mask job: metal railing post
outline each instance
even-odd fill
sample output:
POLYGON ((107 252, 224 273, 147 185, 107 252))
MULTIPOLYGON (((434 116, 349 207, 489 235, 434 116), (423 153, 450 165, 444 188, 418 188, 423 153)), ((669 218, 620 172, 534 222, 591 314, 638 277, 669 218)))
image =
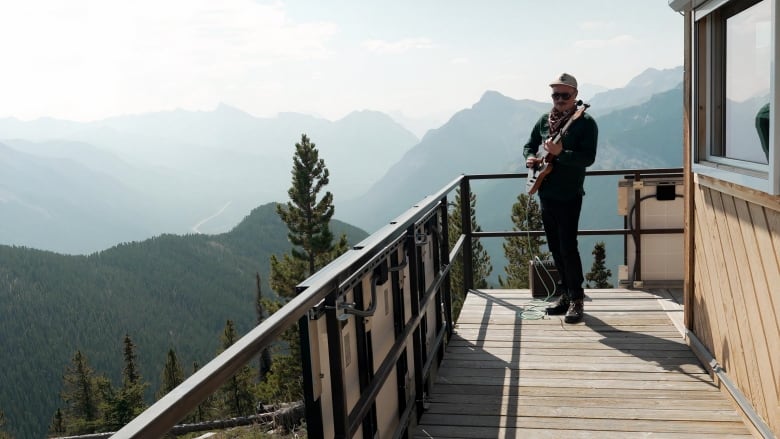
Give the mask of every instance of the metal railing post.
POLYGON ((634 177, 635 189, 634 193, 635 213, 634 229, 633 236, 635 243, 635 251, 634 270, 637 276, 631 280, 634 282, 642 282, 642 274, 641 259, 642 255, 641 234, 641 188, 642 182, 640 172, 635 172, 634 177))
POLYGON ((334 291, 325 298, 326 312, 326 323, 328 338, 328 351, 330 371, 332 407, 334 434, 334 439, 345 439, 348 437, 349 424, 349 411, 347 406, 346 391, 346 386, 342 361, 342 344, 341 323, 338 319, 337 314, 337 307, 336 300, 338 291, 334 291))
POLYGON ((461 181, 460 187, 461 209, 461 230, 465 237, 463 245, 463 283, 465 291, 468 291, 474 287, 473 278, 473 269, 472 265, 473 261, 472 228, 471 219, 470 186, 469 179, 466 175, 461 181))
MULTIPOLYGON (((418 247, 416 243, 416 234, 415 225, 411 225, 408 230, 407 235, 407 253, 409 260, 410 291, 409 295, 411 302, 411 318, 416 319, 420 313, 420 299, 421 293, 419 284, 420 272, 418 252, 418 247)), ((422 375, 423 366, 424 362, 422 350, 422 339, 423 335, 420 325, 414 329, 412 336, 413 345, 414 387, 417 420, 419 420, 423 413, 424 409, 423 401, 424 387, 424 378, 422 375)))
MULTIPOLYGON (((442 198, 440 207, 441 225, 442 230, 441 233, 440 252, 442 260, 440 265, 443 267, 450 265, 449 253, 451 249, 449 247, 449 225, 448 200, 447 196, 442 198)), ((452 334, 454 324, 452 320, 451 275, 449 271, 442 286, 443 294, 443 303, 447 329, 447 333, 448 339, 452 334)))
MULTIPOLYGON (((304 407, 307 425, 307 434, 312 437, 324 437, 323 428, 320 398, 315 399, 314 394, 314 379, 319 379, 314 377, 313 359, 311 353, 311 345, 309 325, 309 315, 305 315, 299 319, 299 336, 301 348, 300 352, 303 372, 304 407)), ((313 341, 318 344, 318 339, 313 341)))

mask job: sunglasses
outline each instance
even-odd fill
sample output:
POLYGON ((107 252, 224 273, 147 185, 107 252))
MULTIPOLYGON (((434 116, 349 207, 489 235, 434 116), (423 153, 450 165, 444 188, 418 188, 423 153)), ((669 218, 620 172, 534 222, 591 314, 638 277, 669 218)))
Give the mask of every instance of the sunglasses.
POLYGON ((551 94, 552 99, 555 100, 561 99, 564 100, 569 100, 573 94, 569 93, 557 93, 557 92, 551 94))

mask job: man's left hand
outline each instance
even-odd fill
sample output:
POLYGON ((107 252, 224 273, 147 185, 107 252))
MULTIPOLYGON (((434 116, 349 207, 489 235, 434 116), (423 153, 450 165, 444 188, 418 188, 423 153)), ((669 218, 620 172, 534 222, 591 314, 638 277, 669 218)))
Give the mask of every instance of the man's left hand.
POLYGON ((546 140, 544 143, 544 147, 546 151, 550 154, 554 156, 558 156, 563 150, 563 148, 562 143, 553 143, 552 140, 546 140))

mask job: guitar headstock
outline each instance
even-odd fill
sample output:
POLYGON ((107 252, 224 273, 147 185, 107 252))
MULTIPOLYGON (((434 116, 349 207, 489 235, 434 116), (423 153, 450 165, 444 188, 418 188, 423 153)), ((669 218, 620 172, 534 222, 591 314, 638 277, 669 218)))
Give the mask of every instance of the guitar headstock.
POLYGON ((572 116, 572 120, 579 118, 590 106, 590 104, 589 103, 585 103, 581 100, 577 100, 576 105, 578 108, 574 115, 572 116))

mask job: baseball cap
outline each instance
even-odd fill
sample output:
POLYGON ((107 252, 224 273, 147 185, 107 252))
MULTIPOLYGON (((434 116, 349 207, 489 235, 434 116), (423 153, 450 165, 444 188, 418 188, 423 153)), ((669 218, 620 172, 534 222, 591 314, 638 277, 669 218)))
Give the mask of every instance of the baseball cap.
POLYGON ((567 73, 562 73, 550 83, 550 87, 557 85, 564 85, 572 87, 577 90, 577 80, 571 75, 567 73))

